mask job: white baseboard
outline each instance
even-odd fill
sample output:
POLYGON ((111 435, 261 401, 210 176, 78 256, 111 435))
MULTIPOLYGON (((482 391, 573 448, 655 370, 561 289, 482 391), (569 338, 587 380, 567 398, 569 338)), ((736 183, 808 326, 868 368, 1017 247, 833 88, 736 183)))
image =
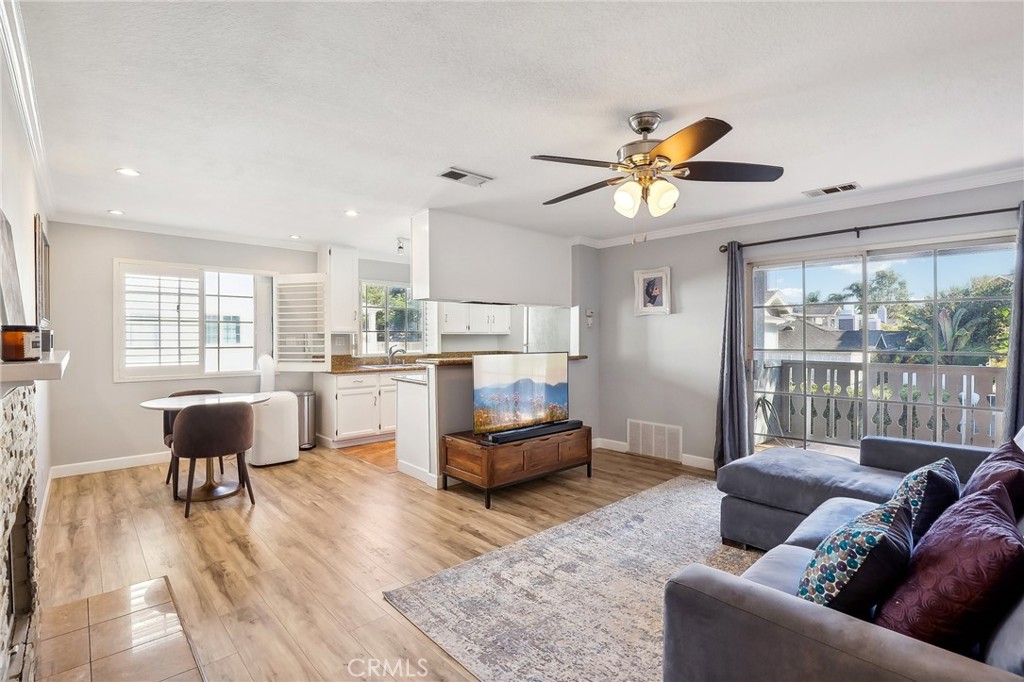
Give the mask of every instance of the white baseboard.
POLYGON ((165 451, 91 461, 71 464, 52 466, 50 472, 50 479, 86 474, 102 472, 169 462, 170 450, 165 451))
POLYGON ((690 467, 710 471, 715 471, 713 460, 707 458, 684 454, 681 456, 680 463, 690 467))
POLYGON ((627 442, 601 438, 594 438, 592 442, 592 448, 602 448, 624 453, 627 452, 628 443, 627 442))
MULTIPOLYGON (((714 471, 714 465, 712 459, 690 455, 682 454, 679 463, 694 468, 710 471, 714 471)), ((593 448, 601 448, 628 454, 634 454, 628 452, 628 442, 620 441, 602 438, 594 438, 592 444, 593 448)), ((678 461, 673 459, 670 461, 678 461)))
POLYGON ((398 461, 398 471, 414 478, 422 482, 435 489, 442 489, 441 477, 426 470, 415 466, 407 462, 398 461))

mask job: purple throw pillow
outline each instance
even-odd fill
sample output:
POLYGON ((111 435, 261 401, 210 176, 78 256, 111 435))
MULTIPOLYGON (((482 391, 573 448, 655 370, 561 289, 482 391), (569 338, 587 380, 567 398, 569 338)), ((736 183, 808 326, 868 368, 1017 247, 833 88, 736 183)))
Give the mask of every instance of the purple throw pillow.
POLYGON ((985 459, 976 469, 965 486, 962 495, 965 496, 986 489, 996 482, 1002 482, 1006 489, 1012 504, 1015 518, 1024 515, 1024 451, 1011 439, 1002 445, 985 459))
POLYGON ((963 497, 938 518, 914 550, 908 577, 878 609, 874 623, 894 631, 963 654, 969 654, 979 642, 985 642, 1005 612, 1018 600, 1024 590, 1024 540, 1016 526, 1009 497, 1002 483, 997 482, 985 490, 963 497))

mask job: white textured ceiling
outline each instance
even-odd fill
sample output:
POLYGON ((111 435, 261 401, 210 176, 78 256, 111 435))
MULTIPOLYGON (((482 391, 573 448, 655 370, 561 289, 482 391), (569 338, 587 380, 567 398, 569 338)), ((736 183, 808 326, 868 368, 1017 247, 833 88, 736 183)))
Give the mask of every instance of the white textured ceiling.
POLYGON ((773 184, 682 183, 679 207, 658 221, 641 212, 640 227, 651 230, 806 204, 801 190, 854 180, 870 191, 1013 168, 1024 165, 1024 48, 1022 3, 743 3, 675 4, 499 3, 21 3, 58 219, 233 233, 256 239, 284 239, 297 232, 305 241, 351 243, 369 251, 393 252, 395 236, 408 234, 408 217, 423 208, 438 208, 564 235, 606 239, 631 233, 632 224, 612 211, 610 189, 544 208, 543 200, 612 175, 605 170, 534 162, 528 156, 540 153, 612 160, 617 147, 633 138, 624 121, 632 112, 654 108, 665 115, 660 138, 706 115, 727 120, 735 130, 697 158, 783 165, 786 175, 773 184), (494 176, 494 182, 475 190, 434 176, 451 165, 494 176), (142 169, 143 177, 129 180, 112 172, 123 165, 142 169), (107 215, 110 207, 125 210, 123 219, 107 215), (357 220, 342 215, 349 207, 361 211, 357 220))

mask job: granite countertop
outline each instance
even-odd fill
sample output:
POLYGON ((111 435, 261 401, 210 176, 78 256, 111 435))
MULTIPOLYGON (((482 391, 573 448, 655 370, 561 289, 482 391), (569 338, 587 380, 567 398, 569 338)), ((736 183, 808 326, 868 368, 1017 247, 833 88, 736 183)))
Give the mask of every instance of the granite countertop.
POLYGON ((423 372, 424 368, 413 363, 409 363, 399 367, 391 366, 387 367, 383 366, 370 368, 371 367, 352 366, 332 369, 331 374, 359 374, 382 373, 411 372, 419 371, 423 372))
MULTIPOLYGON (((422 365, 445 366, 471 365, 473 360, 471 356, 463 356, 460 357, 425 358, 417 360, 416 364, 422 365)), ((588 355, 570 355, 568 359, 571 361, 587 359, 588 355)))

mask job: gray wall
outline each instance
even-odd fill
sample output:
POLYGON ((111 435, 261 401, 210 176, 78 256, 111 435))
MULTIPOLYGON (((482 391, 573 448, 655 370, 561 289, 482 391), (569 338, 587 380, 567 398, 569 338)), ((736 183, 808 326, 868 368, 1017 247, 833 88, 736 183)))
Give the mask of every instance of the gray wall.
MULTIPOLYGON (((0 50, 0 142, 0 206, 12 228, 12 235, 26 322, 34 324, 36 320, 35 304, 34 231, 34 213, 43 213, 36 179, 28 145, 18 112, 5 56, 0 50)), ((36 480, 37 491, 36 512, 42 511, 51 463, 51 387, 54 382, 39 381, 35 383, 36 393, 35 404, 37 433, 36 480)))
POLYGON ((600 333, 604 315, 601 305, 601 283, 599 265, 599 251, 591 247, 576 244, 572 249, 571 301, 573 308, 579 308, 578 315, 571 318, 571 324, 578 324, 578 354, 589 356, 584 360, 570 362, 570 412, 572 418, 581 420, 592 427, 594 437, 602 437, 601 411, 602 391, 599 386, 600 350, 600 333), (595 311, 593 327, 587 328, 584 313, 586 309, 595 311))
MULTIPOLYGON (((712 457, 724 303, 725 261, 717 246, 731 240, 746 242, 872 224, 1015 206, 1024 195, 1020 182, 795 219, 693 234, 600 250, 596 269, 600 279, 597 327, 600 331, 599 385, 601 394, 598 436, 625 442, 627 417, 683 427, 683 453, 708 458, 712 457), (633 312, 633 270, 671 266, 672 314, 665 316, 635 316, 633 312)), ((848 235, 746 249, 747 262, 788 257, 813 257, 889 245, 997 231, 1012 232, 1016 226, 1013 213, 866 232, 860 240, 848 235)), ((594 264, 581 260, 582 270, 592 269, 594 264)), ((573 399, 582 392, 573 385, 573 399)))
POLYGON ((410 267, 408 263, 403 263, 360 259, 358 265, 358 275, 360 280, 371 280, 401 283, 410 283, 410 267))
MULTIPOLYGON (((139 402, 189 388, 209 387, 224 391, 252 391, 258 388, 258 377, 215 378, 121 383, 113 383, 113 258, 125 258, 289 273, 316 272, 316 253, 51 222, 49 233, 51 248, 51 300, 56 346, 72 352, 65 378, 51 388, 52 430, 52 464, 61 465, 163 451, 160 413, 141 409, 139 402)), ((312 389, 312 377, 310 373, 290 374, 278 374, 277 387, 282 390, 312 389)))

